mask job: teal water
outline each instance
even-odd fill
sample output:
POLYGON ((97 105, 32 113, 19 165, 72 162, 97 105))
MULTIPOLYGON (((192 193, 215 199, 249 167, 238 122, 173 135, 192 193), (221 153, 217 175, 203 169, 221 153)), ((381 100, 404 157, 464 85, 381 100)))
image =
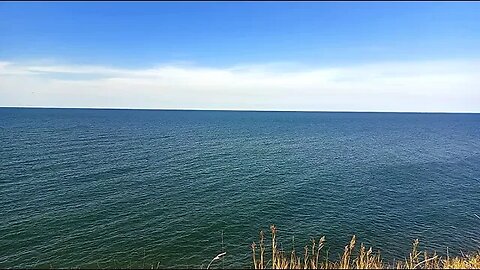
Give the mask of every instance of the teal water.
POLYGON ((295 246, 300 250, 313 237, 326 236, 331 258, 335 258, 354 233, 360 242, 375 246, 388 258, 407 256, 413 239, 419 238, 423 248, 456 254, 480 248, 480 205, 480 114, 348 113, 104 110, 68 109, 2 109, 0 115, 0 268, 13 267, 182 267, 205 268, 213 257, 224 250, 228 254, 211 267, 250 267, 250 244, 258 239, 258 232, 273 223, 278 226, 283 248, 290 249, 295 235, 295 246))

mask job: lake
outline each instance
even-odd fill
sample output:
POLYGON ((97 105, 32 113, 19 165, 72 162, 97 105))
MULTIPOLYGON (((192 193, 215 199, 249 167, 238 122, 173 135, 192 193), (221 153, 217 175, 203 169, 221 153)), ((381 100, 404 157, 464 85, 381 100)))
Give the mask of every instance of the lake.
POLYGON ((331 259, 336 259, 353 234, 362 242, 373 246, 389 259, 406 257, 415 238, 420 239, 420 249, 434 249, 442 255, 448 249, 450 255, 477 250, 480 244, 480 190, 480 114, 386 113, 274 112, 133 110, 0 108, 0 267, 183 267, 204 268, 219 252, 228 252, 223 260, 213 263, 212 267, 251 267, 250 243, 258 240, 258 233, 273 224, 277 225, 282 248, 290 250, 293 244, 300 252, 311 239, 325 235, 331 259))

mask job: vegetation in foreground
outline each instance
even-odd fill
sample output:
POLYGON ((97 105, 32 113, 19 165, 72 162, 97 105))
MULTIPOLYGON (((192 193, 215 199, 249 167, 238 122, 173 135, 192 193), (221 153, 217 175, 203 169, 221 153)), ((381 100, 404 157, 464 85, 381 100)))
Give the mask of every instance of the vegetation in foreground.
POLYGON ((355 248, 356 244, 356 239, 354 235, 349 244, 345 246, 343 254, 338 261, 328 261, 328 254, 323 254, 322 248, 324 247, 325 237, 320 238, 318 241, 313 240, 311 246, 305 246, 303 255, 297 256, 294 250, 288 254, 282 251, 277 248, 276 228, 273 224, 271 227, 271 241, 269 241, 268 252, 265 243, 265 238, 263 232, 260 232, 260 240, 258 245, 254 242, 251 247, 252 249, 252 260, 254 269, 264 269, 268 268, 279 269, 386 269, 480 269, 480 252, 460 257, 443 257, 439 256, 435 253, 429 254, 425 251, 422 252, 418 251, 418 239, 413 242, 413 247, 408 257, 401 261, 393 263, 384 262, 378 252, 374 252, 371 247, 367 249, 362 243, 358 249, 355 248))

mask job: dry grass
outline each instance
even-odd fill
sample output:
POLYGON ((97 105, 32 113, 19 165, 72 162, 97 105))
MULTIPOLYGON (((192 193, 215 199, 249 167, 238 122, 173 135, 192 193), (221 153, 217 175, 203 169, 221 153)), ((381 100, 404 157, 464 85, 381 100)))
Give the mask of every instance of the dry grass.
POLYGON ((357 251, 355 250, 356 242, 355 236, 353 236, 349 244, 345 246, 343 254, 338 261, 329 261, 327 256, 322 253, 325 241, 325 237, 320 238, 318 241, 313 240, 311 246, 305 246, 303 256, 297 256, 294 249, 288 254, 277 249, 277 229, 273 224, 271 227, 271 241, 269 246, 272 249, 268 251, 269 255, 266 252, 265 237, 263 232, 260 232, 259 248, 255 242, 251 245, 253 266, 256 269, 265 269, 269 268, 278 269, 386 269, 384 268, 393 269, 480 269, 480 251, 474 254, 461 257, 449 257, 443 258, 434 253, 429 255, 426 251, 422 252, 418 251, 418 239, 413 242, 412 250, 407 258, 403 261, 399 261, 395 263, 385 263, 378 252, 374 252, 371 247, 367 249, 362 243, 357 251))

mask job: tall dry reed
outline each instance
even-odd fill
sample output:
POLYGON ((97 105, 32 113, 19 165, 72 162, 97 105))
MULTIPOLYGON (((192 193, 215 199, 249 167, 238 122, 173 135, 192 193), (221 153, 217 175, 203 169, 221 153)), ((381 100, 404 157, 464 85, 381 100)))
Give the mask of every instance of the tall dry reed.
POLYGON ((418 251, 419 242, 417 238, 413 243, 412 249, 408 257, 401 261, 394 263, 384 263, 379 252, 374 252, 372 248, 368 248, 361 244, 358 250, 355 250, 356 244, 356 238, 354 234, 349 244, 345 246, 344 251, 338 261, 330 261, 327 253, 322 261, 322 253, 325 241, 325 237, 320 238, 318 241, 313 240, 311 246, 305 246, 303 256, 297 256, 294 249, 288 255, 283 251, 278 249, 277 234, 277 229, 273 224, 270 228, 271 234, 271 242, 269 253, 271 253, 271 259, 265 263, 266 253, 265 237, 263 231, 260 232, 260 249, 258 250, 255 242, 251 245, 252 251, 252 260, 254 269, 386 269, 480 269, 480 252, 465 256, 452 258, 448 256, 444 258, 434 253, 429 255, 426 250, 422 252, 418 251))

